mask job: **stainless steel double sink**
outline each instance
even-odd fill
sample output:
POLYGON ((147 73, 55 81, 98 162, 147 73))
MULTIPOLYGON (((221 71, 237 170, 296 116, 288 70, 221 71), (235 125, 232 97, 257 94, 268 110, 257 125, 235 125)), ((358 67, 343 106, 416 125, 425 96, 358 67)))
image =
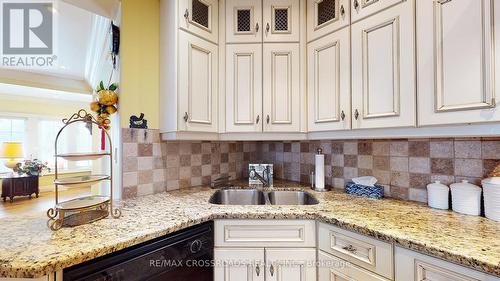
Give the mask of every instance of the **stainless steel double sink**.
POLYGON ((209 200, 209 203, 223 205, 313 205, 319 203, 317 199, 309 193, 302 191, 264 191, 253 189, 223 189, 215 192, 209 200))

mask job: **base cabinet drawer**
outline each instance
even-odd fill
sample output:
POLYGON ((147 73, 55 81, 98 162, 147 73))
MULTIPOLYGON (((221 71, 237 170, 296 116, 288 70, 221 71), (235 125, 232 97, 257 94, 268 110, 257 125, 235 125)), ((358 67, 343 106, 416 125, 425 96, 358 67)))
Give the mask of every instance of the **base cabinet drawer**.
POLYGON ((399 247, 395 247, 395 281, 402 281, 412 280, 419 281, 500 281, 500 278, 470 269, 448 262, 399 247))
POLYGON ((376 274, 366 270, 351 263, 336 257, 323 252, 319 250, 318 259, 318 281, 387 281, 389 280, 376 274))
POLYGON ((320 223, 318 230, 318 245, 320 250, 340 258, 358 266, 378 274, 389 279, 393 279, 393 246, 392 244, 351 232, 328 224, 320 223))
POLYGON ((316 247, 315 230, 315 222, 307 220, 215 220, 215 246, 218 247, 310 247, 316 247))

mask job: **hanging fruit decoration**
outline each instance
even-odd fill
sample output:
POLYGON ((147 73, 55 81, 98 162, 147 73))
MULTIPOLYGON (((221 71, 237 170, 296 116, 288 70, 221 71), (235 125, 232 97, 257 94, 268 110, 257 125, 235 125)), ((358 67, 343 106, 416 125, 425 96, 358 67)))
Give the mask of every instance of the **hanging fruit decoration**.
POLYGON ((90 105, 91 110, 97 114, 96 120, 98 125, 101 130, 101 150, 105 150, 106 146, 105 135, 105 130, 109 130, 111 121, 109 118, 110 115, 117 112, 118 94, 117 95, 118 85, 114 83, 105 88, 102 80, 96 88, 97 96, 96 101, 92 102, 90 105))
POLYGON ((97 114, 97 122, 102 129, 109 130, 111 121, 109 118, 110 115, 116 113, 117 111, 118 96, 117 92, 118 86, 116 83, 110 84, 108 88, 105 88, 102 80, 96 88, 97 96, 97 100, 90 104, 90 109, 97 114))

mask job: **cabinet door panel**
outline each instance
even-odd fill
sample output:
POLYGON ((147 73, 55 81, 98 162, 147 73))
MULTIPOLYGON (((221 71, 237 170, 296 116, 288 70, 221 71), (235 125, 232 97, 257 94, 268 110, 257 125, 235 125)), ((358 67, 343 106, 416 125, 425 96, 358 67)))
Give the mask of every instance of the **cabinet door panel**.
POLYGON ((350 5, 349 0, 307 0, 307 38, 308 42, 319 38, 343 27, 349 25, 350 21, 350 5))
POLYGON ((440 281, 444 280, 449 281, 500 281, 500 278, 498 277, 474 270, 436 258, 428 256, 400 247, 395 247, 395 280, 398 281, 414 280, 419 281, 440 281))
POLYGON ((353 128, 377 128, 415 126, 415 70, 414 47, 414 1, 407 1, 357 23, 352 26, 352 74, 353 128))
POLYGON ((299 79, 300 65, 299 58, 299 43, 280 44, 274 43, 264 44, 263 51, 263 104, 265 118, 264 131, 277 132, 298 132, 300 129, 300 83, 299 79))
POLYGON ((266 262, 266 281, 311 281, 316 280, 316 267, 314 266, 316 258, 316 249, 296 249, 292 248, 286 249, 279 249, 265 248, 266 262))
POLYGON ((263 22, 264 42, 299 42, 299 31, 300 5, 299 0, 267 0, 263 2, 263 22))
POLYGON ((221 281, 264 281, 264 248, 240 248, 224 249, 216 248, 214 251, 214 260, 216 261, 216 265, 214 268, 214 280, 221 281))
MULTIPOLYGON (((495 121, 500 120, 500 114, 495 110, 496 104, 496 95, 494 85, 494 38, 492 25, 493 21, 493 0, 467 0, 446 2, 434 1, 426 1, 418 2, 417 7, 418 64, 419 114, 420 125, 430 125, 495 121), (429 15, 434 16, 430 20, 429 15)), ((495 20, 496 27, 500 26, 495 20)))
POLYGON ((226 130, 229 132, 258 132, 262 131, 262 55, 262 44, 229 44, 226 48, 226 130))
POLYGON ((352 22, 355 22, 374 14, 379 12, 387 8, 407 0, 351 0, 351 18, 352 22))
POLYGON ((263 28, 262 23, 262 1, 246 0, 231 0, 226 2, 226 42, 229 43, 258 42, 262 42, 262 32, 263 28))
POLYGON ((309 117, 309 131, 339 130, 350 129, 350 114, 351 110, 350 97, 350 44, 349 29, 345 28, 308 44, 308 95, 309 117))
POLYGON ((387 281, 389 280, 367 270, 361 268, 357 266, 339 258, 328 254, 321 251, 319 251, 318 257, 320 266, 318 270, 318 281, 342 281, 346 280, 351 281, 387 281))
POLYGON ((217 132, 217 80, 217 65, 218 61, 217 54, 217 46, 204 40, 190 34, 183 32, 179 32, 179 109, 178 126, 181 130, 190 131, 217 132))
POLYGON ((179 2, 179 27, 184 30, 191 32, 201 37, 214 43, 218 43, 218 0, 184 0, 179 2))

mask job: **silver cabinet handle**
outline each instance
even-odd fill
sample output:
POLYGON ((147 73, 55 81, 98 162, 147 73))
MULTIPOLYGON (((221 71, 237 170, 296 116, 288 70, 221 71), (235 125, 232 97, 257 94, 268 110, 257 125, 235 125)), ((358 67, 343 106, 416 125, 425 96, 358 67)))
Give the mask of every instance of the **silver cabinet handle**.
POLYGON ((184 17, 187 21, 189 16, 189 11, 190 10, 186 9, 184 15, 184 17))
POLYGON ((268 22, 266 25, 266 33, 268 33, 270 29, 270 26, 268 22))
POLYGON ((359 4, 358 0, 354 0, 353 5, 354 3, 354 8, 357 9, 358 9, 359 5, 359 4))
POLYGON ((341 5, 340 12, 342 17, 344 17, 345 13, 345 10, 344 5, 341 5))
POLYGON ((351 253, 356 253, 357 249, 351 245, 346 246, 342 247, 342 249, 347 251, 351 253))
POLYGON ((359 117, 359 113, 358 109, 356 109, 354 115, 354 116, 357 121, 359 117))
POLYGON ((342 109, 341 114, 340 116, 342 121, 344 121, 344 120, 346 116, 343 110, 342 109))
POLYGON ((452 1, 453 0, 437 0, 438 3, 442 5, 452 1))
POLYGON ((270 272, 271 276, 274 276, 274 267, 272 263, 270 267, 270 272))
POLYGON ((260 120, 260 115, 258 115, 256 119, 256 124, 258 124, 260 120))
POLYGON ((271 123, 270 122, 270 117, 271 116, 267 115, 266 120, 267 124, 271 123))
POLYGON ((260 269, 259 265, 257 265, 255 271, 256 269, 256 275, 259 276, 260 274, 260 269))
POLYGON ((187 112, 186 111, 183 118, 186 123, 189 119, 189 116, 187 112))
POLYGON ((256 28, 256 33, 258 33, 259 29, 259 23, 256 23, 255 30, 256 28))

